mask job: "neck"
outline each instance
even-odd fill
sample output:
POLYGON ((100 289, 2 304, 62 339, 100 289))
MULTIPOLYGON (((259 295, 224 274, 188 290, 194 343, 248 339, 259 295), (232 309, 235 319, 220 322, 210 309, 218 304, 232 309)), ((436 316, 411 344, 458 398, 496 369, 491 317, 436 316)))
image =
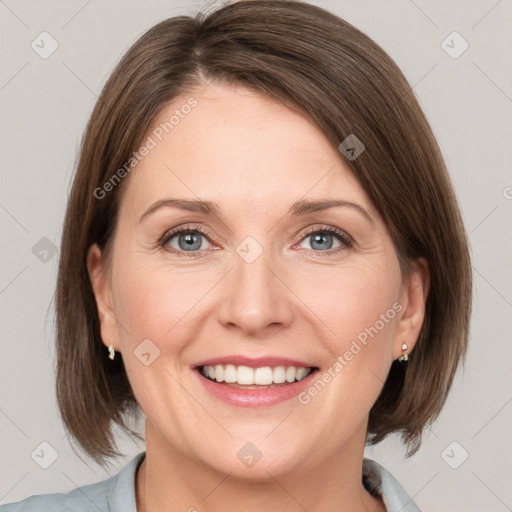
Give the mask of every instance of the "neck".
POLYGON ((174 510, 223 512, 273 510, 281 512, 325 511, 348 512, 386 512, 382 501, 371 496, 363 487, 361 470, 364 446, 364 439, 361 449, 356 450, 352 445, 335 454, 319 467, 271 474, 267 472, 268 477, 255 480, 244 479, 220 472, 194 457, 184 453, 175 447, 163 442, 156 429, 146 422, 146 457, 139 468, 136 480, 136 499, 138 512, 163 512, 170 509, 174 510))

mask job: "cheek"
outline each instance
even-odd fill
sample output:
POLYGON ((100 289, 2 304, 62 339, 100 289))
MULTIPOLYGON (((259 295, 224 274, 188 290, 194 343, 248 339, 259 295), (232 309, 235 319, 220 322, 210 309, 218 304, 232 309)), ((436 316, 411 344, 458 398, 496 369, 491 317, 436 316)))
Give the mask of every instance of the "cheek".
POLYGON ((303 294, 309 289, 309 294, 304 296, 304 301, 317 315, 315 323, 324 335, 318 338, 330 356, 325 358, 325 364, 311 384, 298 398, 304 406, 301 412, 311 431, 327 429, 324 439, 329 439, 333 449, 345 440, 367 420, 369 412, 380 394, 390 368, 393 336, 400 306, 398 302, 401 279, 398 263, 394 267, 392 258, 376 258, 371 262, 358 260, 358 264, 341 266, 334 271, 330 269, 324 274, 318 273, 309 280, 309 286, 302 288, 303 294))
POLYGON ((379 393, 389 371, 391 362, 394 331, 401 306, 398 302, 401 280, 401 276, 398 262, 390 258, 385 261, 376 261, 372 264, 341 267, 335 270, 331 269, 323 275, 318 273, 303 290, 304 303, 313 311, 326 329, 322 328, 322 332, 327 333, 321 339, 324 347, 331 356, 331 364, 327 363, 329 372, 324 378, 333 384, 328 385, 337 401, 356 408, 369 409, 379 393))
POLYGON ((125 328, 125 334, 135 343, 139 340, 149 338, 159 345, 165 340, 179 340, 175 333, 186 324, 189 316, 193 316, 193 310, 206 290, 208 283, 202 282, 191 272, 178 272, 160 267, 151 266, 134 260, 118 265, 119 272, 117 281, 115 285, 116 295, 115 307, 118 320, 125 328))
POLYGON ((181 355, 190 340, 196 336, 194 318, 199 306, 198 302, 211 286, 192 273, 171 271, 165 266, 148 265, 147 259, 127 258, 118 262, 114 285, 115 293, 115 309, 119 327, 120 346, 127 374, 138 402, 149 417, 154 418, 173 416, 174 412, 173 408, 178 407, 183 410, 191 405, 184 402, 186 397, 176 383, 175 378, 181 379, 181 355))
POLYGON ((331 268, 323 272, 318 272, 308 278, 307 283, 297 283, 297 287, 301 287, 300 296, 306 306, 310 308, 324 324, 328 331, 328 336, 343 348, 345 344, 359 335, 363 338, 367 328, 376 327, 378 331, 390 331, 389 327, 396 316, 396 311, 393 307, 399 296, 401 279, 398 264, 394 265, 392 260, 386 265, 378 261, 373 264, 354 266, 341 266, 336 269, 331 268))
MULTIPOLYGON (((324 309, 319 316, 329 328, 329 332, 322 340, 325 349, 330 355, 330 359, 301 399, 306 403, 310 402, 316 404, 311 410, 313 423, 320 410, 327 410, 343 419, 333 429, 349 429, 354 427, 364 420, 381 391, 390 368, 393 336, 400 306, 397 301, 398 295, 398 281, 390 282, 389 275, 378 272, 357 272, 353 270, 330 281, 329 286, 330 293, 323 298, 324 309)), ((318 295, 311 293, 310 301, 318 295)))

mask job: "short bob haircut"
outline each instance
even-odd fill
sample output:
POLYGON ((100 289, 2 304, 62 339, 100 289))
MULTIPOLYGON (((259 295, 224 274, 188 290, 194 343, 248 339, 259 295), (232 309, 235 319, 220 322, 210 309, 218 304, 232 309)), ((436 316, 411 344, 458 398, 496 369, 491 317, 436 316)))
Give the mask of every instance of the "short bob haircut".
POLYGON ((466 354, 471 308, 472 270, 466 234, 457 202, 438 144, 411 88, 395 62, 375 42, 353 26, 324 9, 295 0, 243 0, 228 3, 205 15, 172 17, 155 25, 138 39, 120 61, 101 92, 84 134, 64 221, 56 290, 56 389, 59 407, 66 429, 88 455, 101 464, 109 464, 108 458, 119 456, 113 430, 116 425, 142 440, 127 420, 139 417, 141 411, 128 380, 121 353, 112 362, 101 339, 96 303, 85 262, 89 246, 98 242, 105 265, 109 267, 119 204, 129 176, 118 172, 130 159, 143 142, 153 119, 179 95, 201 90, 211 81, 244 86, 299 112, 315 123, 351 170, 383 218, 395 246, 403 277, 407 277, 416 259, 424 256, 430 269, 430 287, 423 324, 414 351, 406 364, 394 362, 379 397, 369 413, 367 443, 375 444, 394 432, 400 433, 410 456, 420 447, 422 431, 437 418, 449 392, 457 366, 466 354), (352 133, 366 146, 357 159, 348 158, 339 149, 341 143, 352 133))

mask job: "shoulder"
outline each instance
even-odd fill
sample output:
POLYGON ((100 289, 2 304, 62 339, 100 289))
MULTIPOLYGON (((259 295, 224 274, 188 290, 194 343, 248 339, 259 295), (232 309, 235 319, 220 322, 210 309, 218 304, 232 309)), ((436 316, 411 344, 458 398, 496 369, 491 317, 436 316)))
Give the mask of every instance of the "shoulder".
POLYGON ((86 512, 90 511, 99 512, 136 512, 135 501, 135 474, 138 466, 145 456, 144 451, 132 459, 120 472, 105 480, 97 483, 78 487, 67 493, 60 493, 33 495, 21 501, 0 506, 0 512, 73 512, 77 511, 86 512))
POLYGON ((368 491, 375 496, 381 497, 385 505, 388 512, 421 512, 421 511, 404 489, 389 471, 375 461, 365 458, 363 462, 363 482, 368 491))
POLYGON ((21 501, 0 506, 0 512, 69 512, 78 510, 83 511, 91 510, 100 511, 108 511, 108 501, 107 497, 109 493, 110 483, 110 479, 98 483, 82 486, 75 489, 67 493, 42 494, 31 496, 21 501))

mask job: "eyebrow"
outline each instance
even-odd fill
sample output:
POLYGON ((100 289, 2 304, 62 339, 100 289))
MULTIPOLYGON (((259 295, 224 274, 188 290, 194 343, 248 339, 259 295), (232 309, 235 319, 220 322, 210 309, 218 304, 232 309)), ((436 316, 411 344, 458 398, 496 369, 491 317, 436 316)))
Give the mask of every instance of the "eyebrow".
MULTIPOLYGON (((220 209, 217 203, 209 201, 180 199, 169 199, 171 198, 157 201, 146 210, 139 219, 139 224, 150 215, 163 208, 173 208, 210 215, 220 216, 220 209)), ((292 204, 287 213, 295 216, 299 216, 325 210, 336 207, 349 207, 357 211, 365 217, 371 224, 375 224, 374 220, 367 211, 361 206, 355 203, 343 200, 324 199, 312 201, 299 200, 292 204)))

